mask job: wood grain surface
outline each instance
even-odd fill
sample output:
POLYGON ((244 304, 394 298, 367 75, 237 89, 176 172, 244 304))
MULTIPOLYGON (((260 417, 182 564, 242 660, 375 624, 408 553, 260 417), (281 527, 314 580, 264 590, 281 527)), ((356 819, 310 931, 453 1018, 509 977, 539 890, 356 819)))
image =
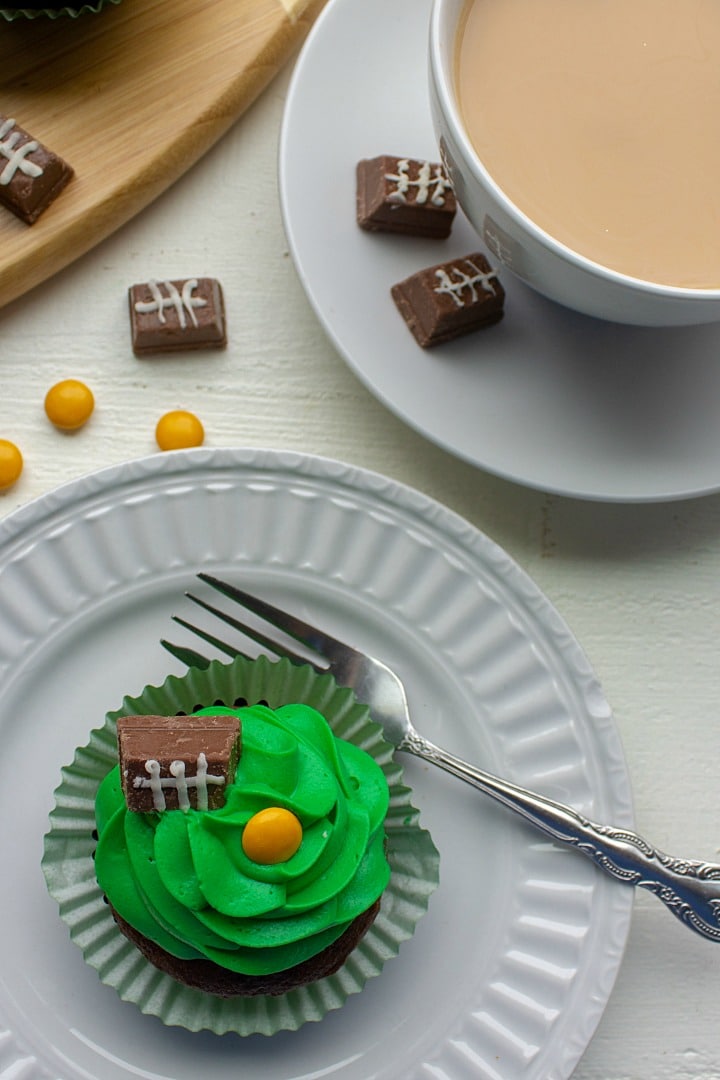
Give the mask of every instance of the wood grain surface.
MULTIPOLYGON (((200 158, 257 97, 303 37, 321 5, 319 0, 134 0, 125 0, 118 6, 81 18, 0 23, 0 113, 9 116, 73 166, 77 177, 33 226, 26 226, 5 209, 0 212, 0 306, 7 304, 81 255, 141 210, 200 158)), ((219 216, 233 209, 218 204, 219 216)))

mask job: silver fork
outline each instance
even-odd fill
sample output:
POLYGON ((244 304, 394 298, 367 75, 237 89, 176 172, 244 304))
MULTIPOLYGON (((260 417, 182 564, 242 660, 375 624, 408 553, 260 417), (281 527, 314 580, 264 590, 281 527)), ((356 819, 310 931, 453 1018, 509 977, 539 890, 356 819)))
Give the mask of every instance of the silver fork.
MULTIPOLYGON (((401 680, 386 664, 343 643, 298 618, 206 573, 199 573, 199 579, 288 637, 300 642, 313 656, 311 660, 247 623, 187 592, 188 598, 271 653, 299 664, 308 664, 318 672, 330 672, 338 684, 352 688, 358 699, 369 706, 373 718, 382 726, 386 738, 398 750, 411 753, 459 777, 517 813, 554 840, 578 850, 619 881, 651 890, 686 926, 712 941, 720 942, 720 865, 673 858, 659 851, 634 832, 592 822, 573 809, 481 770, 430 742, 417 731, 411 722, 405 691, 401 680)), ((246 655, 240 649, 175 615, 176 622, 228 656, 246 655)), ((208 666, 209 660, 195 650, 163 640, 162 645, 175 657, 189 666, 208 666)))

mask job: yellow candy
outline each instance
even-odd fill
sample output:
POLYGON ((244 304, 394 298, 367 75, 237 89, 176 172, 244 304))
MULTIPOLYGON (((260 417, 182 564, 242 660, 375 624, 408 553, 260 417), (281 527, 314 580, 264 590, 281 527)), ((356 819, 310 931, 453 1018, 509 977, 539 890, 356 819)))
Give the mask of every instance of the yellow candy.
POLYGON ((47 393, 45 399, 45 410, 48 417, 55 426, 64 430, 74 430, 84 425, 91 415, 94 409, 94 397, 90 389, 81 381, 74 379, 66 379, 54 385, 47 393))
POLYGON ((257 813, 247 822, 242 835, 242 845, 244 853, 254 862, 266 865, 284 862, 291 858, 299 848, 302 840, 302 827, 300 821, 292 812, 280 807, 269 807, 257 813))
POLYGON ((160 449, 164 451, 198 446, 202 445, 204 438, 204 431, 202 423, 193 413, 182 410, 176 410, 167 413, 161 417, 156 426, 156 440, 160 449))
POLYGON ((9 488, 19 479, 23 468, 23 457, 17 446, 8 440, 0 439, 0 491, 9 488))

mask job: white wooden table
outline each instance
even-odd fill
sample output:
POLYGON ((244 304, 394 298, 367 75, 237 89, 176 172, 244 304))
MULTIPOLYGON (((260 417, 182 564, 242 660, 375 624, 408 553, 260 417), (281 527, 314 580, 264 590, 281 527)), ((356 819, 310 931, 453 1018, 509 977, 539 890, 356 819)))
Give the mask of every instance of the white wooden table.
MULTIPOLYGON (((294 273, 279 215, 276 179, 277 140, 289 74, 285 71, 238 124, 196 167, 136 220, 52 280, 0 312, 0 436, 17 442, 25 457, 25 471, 16 486, 0 496, 2 516, 84 472, 155 452, 155 422, 167 409, 190 408, 202 418, 208 445, 268 446, 317 453, 377 470, 419 489, 463 515, 506 549, 549 596, 581 642, 604 687, 623 739, 634 790, 638 830, 667 852, 720 861, 718 662, 720 635, 720 496, 660 505, 606 505, 551 496, 503 481, 455 459, 407 428, 365 390, 328 343, 294 273), (198 275, 218 276, 225 287, 229 311, 230 346, 209 358, 135 359, 129 345, 125 290, 135 280, 198 275), (95 393, 97 410, 86 427, 72 435, 56 432, 44 417, 43 395, 55 381, 70 376, 85 380, 95 393)), ((638 893, 628 950, 613 995, 596 1035, 575 1072, 576 1080, 720 1080, 720 949, 686 931, 652 896, 638 893)))

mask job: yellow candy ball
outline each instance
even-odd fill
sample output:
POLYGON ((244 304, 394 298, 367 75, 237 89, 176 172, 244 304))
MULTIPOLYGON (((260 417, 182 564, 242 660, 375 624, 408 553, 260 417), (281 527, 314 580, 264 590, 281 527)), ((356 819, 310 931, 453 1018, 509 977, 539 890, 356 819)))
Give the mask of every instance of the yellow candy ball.
POLYGON ((45 399, 45 410, 48 417, 55 426, 63 430, 75 430, 84 425, 90 417, 94 409, 94 397, 90 389, 81 381, 74 379, 66 379, 55 384, 47 393, 45 399))
POLYGON ((0 439, 0 491, 9 488, 19 479, 23 468, 23 457, 18 447, 8 440, 0 439))
POLYGON ((244 853, 254 862, 266 865, 284 862, 291 858, 299 848, 302 840, 302 827, 300 821, 292 812, 280 807, 269 807, 257 813, 247 822, 242 835, 242 845, 244 853))
POLYGON ((204 430, 201 421, 192 412, 181 410, 176 410, 167 413, 161 417, 156 426, 156 440, 160 449, 164 451, 198 446, 202 445, 204 438, 204 430))

